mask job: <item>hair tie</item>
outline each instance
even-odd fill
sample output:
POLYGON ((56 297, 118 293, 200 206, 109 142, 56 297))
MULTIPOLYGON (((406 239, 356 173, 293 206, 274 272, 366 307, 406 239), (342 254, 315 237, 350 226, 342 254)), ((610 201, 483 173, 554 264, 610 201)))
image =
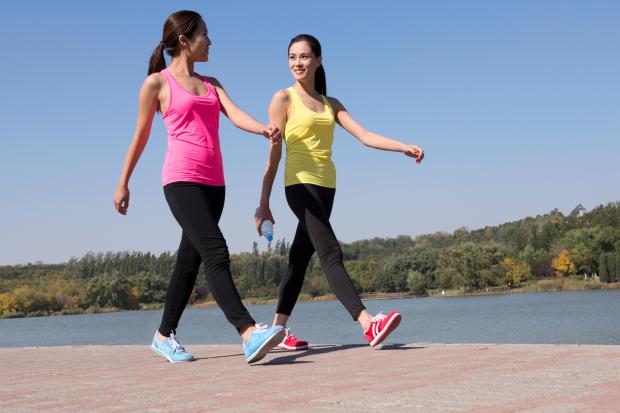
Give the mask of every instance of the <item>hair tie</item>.
POLYGON ((159 46, 165 48, 166 48, 166 47, 163 41, 160 41, 159 46))

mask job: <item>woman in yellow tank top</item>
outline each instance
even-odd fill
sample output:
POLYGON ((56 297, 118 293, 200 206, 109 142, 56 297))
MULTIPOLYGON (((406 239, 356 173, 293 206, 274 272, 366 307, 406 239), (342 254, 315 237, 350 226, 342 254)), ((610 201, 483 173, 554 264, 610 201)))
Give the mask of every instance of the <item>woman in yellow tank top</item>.
MULTIPOLYGON (((335 98, 326 96, 326 85, 325 72, 322 65, 321 45, 313 36, 301 34, 293 38, 288 47, 289 66, 296 83, 292 86, 275 93, 269 108, 270 123, 282 130, 286 147, 285 174, 285 194, 289 205, 299 221, 293 243, 290 248, 288 267, 279 287, 279 295, 274 324, 285 327, 301 290, 307 266, 312 255, 316 251, 331 287, 335 294, 352 316, 361 326, 369 344, 374 347, 385 339, 399 324, 401 316, 396 310, 387 315, 379 314, 372 317, 362 303, 344 266, 340 246, 329 221, 334 199, 336 183, 336 170, 331 159, 334 128, 337 123, 368 147, 403 153, 421 163, 425 153, 416 145, 410 145, 390 139, 366 130, 350 116, 342 104, 335 98)), ((262 222, 266 220, 274 221, 269 206, 269 199, 281 156, 282 146, 281 142, 271 146, 263 183, 260 205, 256 213, 256 223, 259 234, 262 222)), ((287 328, 287 335, 279 347, 288 350, 297 350, 307 348, 307 342, 295 338, 287 328)))

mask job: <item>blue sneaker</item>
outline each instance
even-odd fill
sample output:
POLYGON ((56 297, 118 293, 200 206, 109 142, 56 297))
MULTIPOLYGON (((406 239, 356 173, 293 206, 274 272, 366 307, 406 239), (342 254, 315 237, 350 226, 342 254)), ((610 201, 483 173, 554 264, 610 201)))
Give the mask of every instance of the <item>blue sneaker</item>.
POLYGON ((264 324, 258 324, 256 329, 249 338, 248 342, 243 344, 243 349, 248 363, 256 362, 264 358, 269 351, 283 341, 285 334, 284 328, 281 326, 277 326, 269 327, 264 324))
POLYGON ((188 362, 193 360, 192 354, 186 352, 184 347, 177 341, 175 334, 171 333, 169 338, 159 342, 157 331, 152 342, 151 349, 156 353, 166 358, 170 362, 174 363, 179 362, 188 362))

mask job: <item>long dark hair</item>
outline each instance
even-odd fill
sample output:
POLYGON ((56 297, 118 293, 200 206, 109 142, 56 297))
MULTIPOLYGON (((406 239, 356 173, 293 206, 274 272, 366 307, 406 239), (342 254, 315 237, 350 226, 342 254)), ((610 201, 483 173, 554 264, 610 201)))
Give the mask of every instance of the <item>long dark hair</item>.
POLYGON ((162 39, 153 51, 149 62, 148 75, 158 72, 166 68, 166 64, 164 56, 164 49, 169 56, 173 56, 177 53, 177 49, 179 44, 179 36, 183 35, 189 38, 193 37, 197 28, 202 20, 201 15, 193 11, 183 10, 171 14, 166 20, 163 29, 162 39))
MULTIPOLYGON (((306 41, 309 45, 314 55, 318 57, 322 56, 321 46, 317 38, 311 35, 307 34, 300 34, 291 39, 288 48, 289 52, 291 46, 295 43, 302 41, 306 41)), ((316 91, 323 95, 327 95, 326 81, 326 77, 324 68, 322 64, 318 66, 315 75, 315 84, 314 86, 316 91)))

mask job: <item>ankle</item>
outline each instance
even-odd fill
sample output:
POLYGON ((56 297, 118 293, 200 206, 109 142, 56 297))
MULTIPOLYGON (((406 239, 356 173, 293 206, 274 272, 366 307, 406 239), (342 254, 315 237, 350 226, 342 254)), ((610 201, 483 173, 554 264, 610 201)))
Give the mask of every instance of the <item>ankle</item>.
POLYGON ((372 317, 370 314, 367 310, 363 310, 358 317, 357 321, 358 321, 363 331, 366 332, 368 329, 372 321, 372 317))
POLYGON ((169 338, 169 337, 162 335, 158 330, 157 333, 157 337, 158 341, 162 342, 163 341, 169 338))
POLYGON ((276 313, 272 326, 281 326, 285 329, 288 319, 289 319, 289 315, 282 314, 280 313, 276 313))
POLYGON ((242 339, 243 343, 247 343, 247 342, 252 334, 256 329, 256 325, 248 325, 240 330, 240 335, 242 339))

